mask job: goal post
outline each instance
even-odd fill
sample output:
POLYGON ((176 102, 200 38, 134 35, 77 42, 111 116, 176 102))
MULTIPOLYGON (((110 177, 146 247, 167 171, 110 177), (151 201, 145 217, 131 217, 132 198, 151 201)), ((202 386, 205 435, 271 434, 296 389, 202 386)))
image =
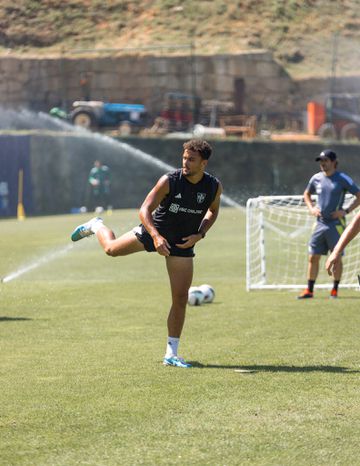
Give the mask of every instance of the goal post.
MULTIPOLYGON (((310 214, 302 195, 290 195, 286 196, 262 196, 248 199, 246 206, 246 290, 277 289, 297 289, 306 287, 308 259, 308 244, 316 219, 310 214)), ((360 241, 355 239, 348 245, 343 259, 344 267, 341 283, 341 287, 354 288, 360 287, 357 276, 360 272, 360 241)), ((325 256, 321 259, 319 274, 316 283, 316 288, 332 288, 332 281, 325 269, 325 256)), ((350 204, 353 195, 346 194, 344 206, 350 204)), ((349 223, 354 214, 347 215, 347 223, 349 223)), ((316 201, 316 196, 311 197, 316 201)))

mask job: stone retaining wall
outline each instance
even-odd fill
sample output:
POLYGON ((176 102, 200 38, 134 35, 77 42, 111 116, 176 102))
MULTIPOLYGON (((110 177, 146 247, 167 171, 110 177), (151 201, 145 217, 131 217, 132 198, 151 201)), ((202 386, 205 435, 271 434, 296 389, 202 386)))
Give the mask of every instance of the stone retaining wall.
POLYGON ((287 111, 296 92, 296 86, 284 70, 273 58, 270 52, 263 50, 232 55, 200 56, 187 55, 174 57, 160 56, 133 56, 84 58, 75 56, 40 59, 41 58, 20 58, 9 56, 0 58, 0 104, 9 107, 24 107, 33 110, 47 111, 54 106, 63 106, 69 109, 72 101, 84 99, 114 102, 144 103, 154 115, 160 110, 165 92, 175 91, 191 94, 195 93, 203 99, 209 99, 236 102, 236 80, 242 79, 244 84, 244 94, 243 111, 247 113, 258 113, 269 111, 287 111))

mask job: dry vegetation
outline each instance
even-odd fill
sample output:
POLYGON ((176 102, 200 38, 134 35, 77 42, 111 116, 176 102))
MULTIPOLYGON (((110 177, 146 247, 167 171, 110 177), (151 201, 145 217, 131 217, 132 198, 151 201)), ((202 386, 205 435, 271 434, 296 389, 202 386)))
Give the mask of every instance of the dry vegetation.
POLYGON ((65 0, 61 3, 57 0, 3 0, 0 5, 0 53, 48 55, 80 48, 120 48, 185 44, 193 41, 198 53, 206 54, 221 53, 233 53, 256 48, 264 48, 272 50, 276 58, 295 76, 329 74, 329 56, 333 55, 334 34, 339 33, 338 50, 339 64, 342 74, 356 73, 359 67, 360 17, 358 0, 110 0, 65 0))

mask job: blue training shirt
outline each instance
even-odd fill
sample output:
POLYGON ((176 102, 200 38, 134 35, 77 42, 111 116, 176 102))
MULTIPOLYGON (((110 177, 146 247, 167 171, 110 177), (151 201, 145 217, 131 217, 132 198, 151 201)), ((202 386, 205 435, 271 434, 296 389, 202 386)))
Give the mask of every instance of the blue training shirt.
POLYGON ((306 190, 311 194, 317 194, 318 198, 317 205, 321 212, 321 216, 318 220, 328 223, 335 220, 331 218, 331 213, 337 210, 341 210, 344 202, 345 194, 348 192, 354 195, 360 191, 358 187, 350 177, 344 173, 336 171, 332 176, 326 176, 323 172, 319 172, 312 176, 307 186, 306 190))

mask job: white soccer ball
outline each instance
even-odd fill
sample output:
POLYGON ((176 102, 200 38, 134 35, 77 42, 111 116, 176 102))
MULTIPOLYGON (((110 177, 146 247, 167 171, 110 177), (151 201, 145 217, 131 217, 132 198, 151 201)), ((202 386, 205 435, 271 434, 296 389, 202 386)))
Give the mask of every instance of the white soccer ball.
POLYGON ((188 292, 188 304, 192 306, 197 306, 201 305, 204 301, 204 297, 205 299, 203 292, 198 288, 200 287, 190 287, 189 291, 188 292))
POLYGON ((204 295, 204 302, 207 303, 211 303, 214 299, 215 295, 215 291, 213 287, 207 284, 204 284, 199 287, 198 287, 202 292, 204 295))

